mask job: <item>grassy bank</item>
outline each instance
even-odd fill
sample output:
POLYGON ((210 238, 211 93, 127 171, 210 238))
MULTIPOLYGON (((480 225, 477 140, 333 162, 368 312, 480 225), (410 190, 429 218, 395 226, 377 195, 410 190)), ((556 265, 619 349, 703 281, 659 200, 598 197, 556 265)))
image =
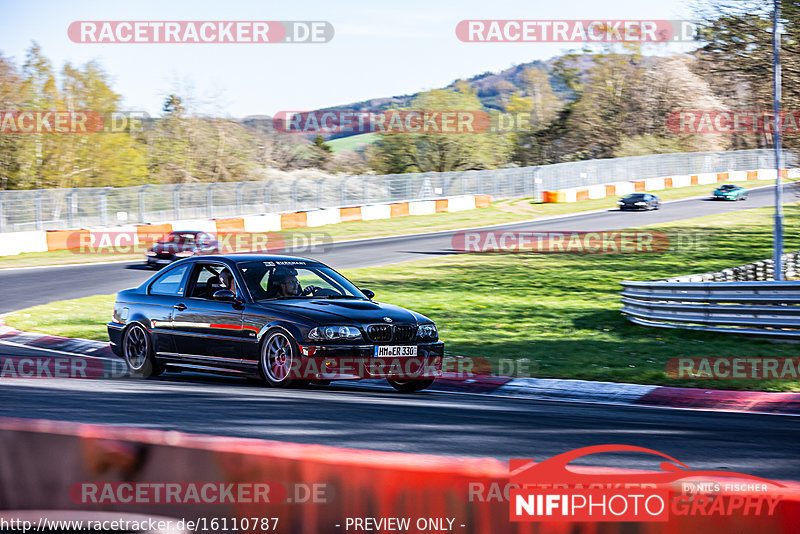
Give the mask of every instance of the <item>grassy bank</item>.
MULTIPOLYGON (((653 329, 632 325, 619 313, 619 280, 646 280, 672 275, 711 271, 768 257, 771 253, 771 209, 760 209, 709 216, 651 228, 682 235, 702 234, 701 247, 662 254, 549 254, 478 254, 453 256, 383 267, 344 271, 354 283, 376 291, 376 299, 418 310, 437 321, 448 355, 485 358, 496 366, 500 358, 529 360, 533 376, 616 381, 719 388, 800 391, 800 381, 712 380, 687 381, 668 378, 664 372, 666 361, 675 357, 729 357, 796 356, 797 345, 776 343, 758 339, 690 331, 653 329)), ((95 339, 106 339, 104 324, 108 319, 114 296, 97 296, 27 309, 9 316, 6 322, 21 329, 95 339)), ((786 206, 786 250, 800 249, 800 204, 786 206)))

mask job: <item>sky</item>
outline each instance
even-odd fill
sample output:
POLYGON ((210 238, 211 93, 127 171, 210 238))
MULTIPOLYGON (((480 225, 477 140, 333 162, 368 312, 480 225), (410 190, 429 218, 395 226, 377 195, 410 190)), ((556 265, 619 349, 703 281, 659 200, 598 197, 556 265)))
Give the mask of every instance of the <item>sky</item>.
MULTIPOLYGON (((159 115, 166 94, 176 93, 188 99, 195 111, 235 119, 250 115, 273 115, 279 111, 313 110, 373 98, 407 94, 445 86, 458 78, 466 78, 488 71, 499 71, 520 63, 547 59, 573 49, 577 45, 536 43, 466 43, 456 39, 455 24, 464 19, 609 20, 627 19, 670 20, 693 18, 690 0, 618 0, 614 1, 580 0, 541 1, 537 0, 410 0, 398 3, 378 0, 308 0, 291 2, 266 0, 184 1, 77 1, 0 0, 0 53, 21 65, 31 42, 37 41, 58 72, 67 61, 77 65, 95 59, 110 76, 112 88, 123 96, 122 109, 159 115), (336 35, 325 44, 215 44, 73 43, 66 32, 72 21, 104 21, 233 21, 272 21, 321 20, 331 22, 336 35)), ((650 44, 645 52, 662 55, 689 51, 692 45, 650 44)))

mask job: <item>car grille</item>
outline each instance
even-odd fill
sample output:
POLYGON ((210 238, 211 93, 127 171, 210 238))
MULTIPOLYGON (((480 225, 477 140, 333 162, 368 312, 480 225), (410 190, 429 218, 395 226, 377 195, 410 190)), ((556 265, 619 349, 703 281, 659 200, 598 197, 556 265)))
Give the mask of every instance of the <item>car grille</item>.
POLYGON ((412 341, 415 336, 415 327, 412 325, 384 325, 371 325, 367 329, 370 340, 374 342, 387 342, 391 341, 402 342, 412 341))
POLYGON ((415 327, 408 325, 399 325, 395 326, 393 336, 393 341, 410 341, 414 339, 415 333, 415 327))

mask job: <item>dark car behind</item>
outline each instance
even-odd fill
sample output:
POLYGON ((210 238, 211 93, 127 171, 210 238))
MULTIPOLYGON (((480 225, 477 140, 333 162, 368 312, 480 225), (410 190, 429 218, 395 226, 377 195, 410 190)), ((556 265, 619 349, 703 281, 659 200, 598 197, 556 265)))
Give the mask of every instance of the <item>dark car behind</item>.
POLYGON ((620 210, 656 210, 660 208, 660 202, 657 196, 647 193, 634 193, 627 195, 618 201, 617 204, 620 210))
POLYGON ((215 254, 219 252, 219 244, 210 234, 200 231, 172 231, 165 238, 156 242, 146 253, 146 266, 153 268, 160 268, 177 260, 198 255, 215 254))

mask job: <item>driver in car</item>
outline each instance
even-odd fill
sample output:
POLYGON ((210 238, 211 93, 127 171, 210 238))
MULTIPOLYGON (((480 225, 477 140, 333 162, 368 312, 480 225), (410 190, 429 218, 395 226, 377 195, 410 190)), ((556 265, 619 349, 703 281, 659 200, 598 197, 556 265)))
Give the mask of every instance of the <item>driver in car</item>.
POLYGON ((296 276, 298 272, 294 269, 285 267, 277 267, 270 277, 269 284, 273 290, 276 296, 300 296, 303 291, 296 276))

